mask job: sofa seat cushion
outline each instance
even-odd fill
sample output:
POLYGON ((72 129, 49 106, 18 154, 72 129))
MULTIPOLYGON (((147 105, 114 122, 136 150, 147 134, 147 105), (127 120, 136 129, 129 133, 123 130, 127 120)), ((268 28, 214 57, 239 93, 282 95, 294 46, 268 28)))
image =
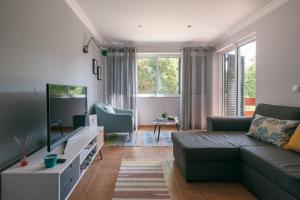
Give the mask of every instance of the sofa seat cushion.
POLYGON ((191 133, 187 132, 173 133, 172 136, 172 140, 175 148, 180 148, 186 161, 193 161, 197 162, 202 161, 228 161, 239 160, 239 146, 258 145, 265 145, 260 142, 245 135, 245 132, 203 132, 199 131, 191 133))
POLYGON ((241 158, 244 163, 246 163, 253 168, 273 182, 290 193, 300 199, 300 156, 296 153, 285 150, 275 146, 269 145, 265 145, 263 146, 249 146, 241 147, 241 158))

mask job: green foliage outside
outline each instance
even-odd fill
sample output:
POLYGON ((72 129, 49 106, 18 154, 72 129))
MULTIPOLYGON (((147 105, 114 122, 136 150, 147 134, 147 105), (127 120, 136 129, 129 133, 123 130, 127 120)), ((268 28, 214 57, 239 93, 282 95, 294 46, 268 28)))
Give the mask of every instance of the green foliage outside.
POLYGON ((138 58, 138 94, 156 94, 158 89, 158 94, 178 94, 179 90, 179 66, 180 58, 158 58, 159 65, 157 69, 157 62, 156 57, 148 57, 146 58, 138 58))
POLYGON ((155 94, 156 92, 156 72, 157 74, 156 65, 156 59, 155 57, 151 58, 153 57, 149 58, 139 58, 138 61, 138 93, 141 94, 155 94))
POLYGON ((253 64, 247 68, 245 72, 245 88, 244 92, 245 98, 255 98, 256 96, 256 68, 255 64, 253 64))
POLYGON ((161 94, 178 94, 179 92, 179 58, 159 58, 160 85, 159 92, 161 94))

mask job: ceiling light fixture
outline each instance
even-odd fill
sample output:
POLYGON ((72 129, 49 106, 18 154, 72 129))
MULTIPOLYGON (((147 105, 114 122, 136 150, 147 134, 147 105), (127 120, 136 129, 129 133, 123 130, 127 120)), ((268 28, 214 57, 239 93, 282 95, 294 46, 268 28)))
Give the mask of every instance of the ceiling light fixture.
POLYGON ((142 25, 138 25, 138 28, 142 28, 142 25))
POLYGON ((187 28, 192 28, 192 25, 187 25, 187 28))

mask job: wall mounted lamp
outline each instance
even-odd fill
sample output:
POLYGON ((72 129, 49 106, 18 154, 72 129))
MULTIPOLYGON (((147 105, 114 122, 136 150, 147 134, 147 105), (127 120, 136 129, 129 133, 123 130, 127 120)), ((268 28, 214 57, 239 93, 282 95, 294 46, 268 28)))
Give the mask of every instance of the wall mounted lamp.
POLYGON ((107 49, 102 47, 98 44, 94 38, 95 37, 91 37, 87 43, 87 44, 83 46, 83 51, 84 53, 88 53, 88 49, 91 41, 95 41, 94 42, 99 49, 101 49, 101 55, 106 56, 107 56, 108 51, 107 49))

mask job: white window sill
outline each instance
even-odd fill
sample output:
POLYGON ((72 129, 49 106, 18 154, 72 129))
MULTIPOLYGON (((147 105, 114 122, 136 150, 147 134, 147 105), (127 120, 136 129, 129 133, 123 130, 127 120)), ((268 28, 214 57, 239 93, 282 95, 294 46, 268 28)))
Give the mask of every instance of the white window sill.
POLYGON ((171 95, 157 94, 159 95, 155 94, 139 94, 137 95, 138 99, 140 97, 144 98, 145 97, 149 98, 147 97, 152 98, 169 98, 171 97, 178 98, 182 95, 178 94, 171 95))

